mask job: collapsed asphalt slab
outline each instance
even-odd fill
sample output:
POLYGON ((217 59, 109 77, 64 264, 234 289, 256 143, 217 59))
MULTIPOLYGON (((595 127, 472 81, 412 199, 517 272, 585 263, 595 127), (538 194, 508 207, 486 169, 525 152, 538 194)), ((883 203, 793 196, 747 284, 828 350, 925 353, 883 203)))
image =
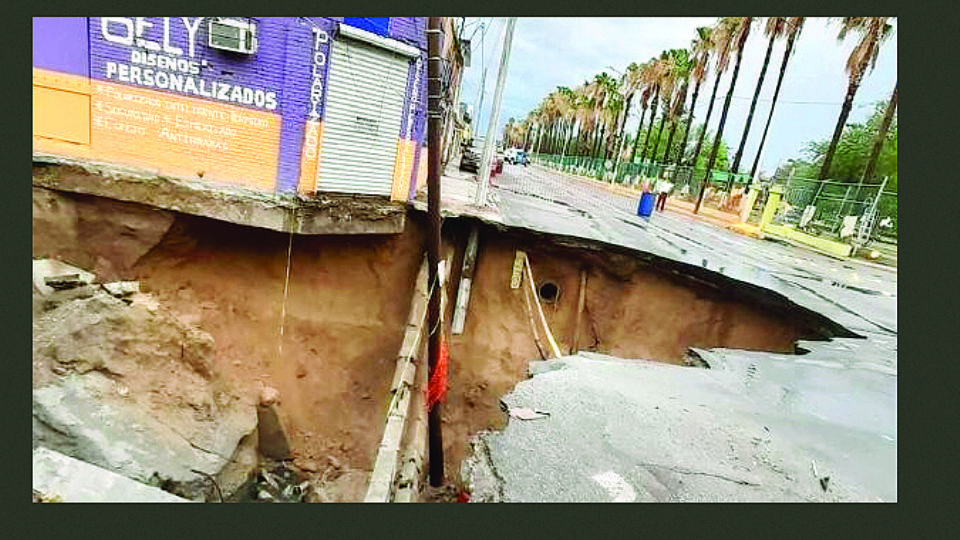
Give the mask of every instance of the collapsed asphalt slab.
POLYGON ((710 271, 782 294, 797 304, 822 314, 853 331, 881 332, 896 335, 897 272, 852 260, 841 260, 806 249, 771 241, 755 240, 715 226, 666 212, 643 218, 636 215, 637 203, 635 199, 590 182, 540 166, 506 168, 492 192, 504 225, 559 235, 574 236, 628 248, 710 271))
POLYGON ((474 441, 474 454, 462 464, 462 475, 476 502, 556 502, 811 501, 897 501, 896 369, 881 350, 875 357, 853 356, 843 348, 850 339, 826 343, 802 343, 810 352, 802 357, 726 350, 697 351, 712 369, 675 366, 641 360, 627 360, 587 353, 531 364, 532 376, 502 399, 507 408, 528 408, 550 414, 533 420, 509 419, 503 431, 482 433, 474 441))

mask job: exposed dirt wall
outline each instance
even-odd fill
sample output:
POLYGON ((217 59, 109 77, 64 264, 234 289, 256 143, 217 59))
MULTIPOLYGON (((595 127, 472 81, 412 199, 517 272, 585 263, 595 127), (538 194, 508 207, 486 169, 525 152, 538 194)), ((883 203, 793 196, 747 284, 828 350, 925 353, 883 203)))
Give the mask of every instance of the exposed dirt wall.
POLYGON ((85 268, 116 274, 105 279, 135 279, 185 323, 208 332, 215 340, 214 368, 254 397, 265 384, 281 391, 280 410, 295 456, 323 463, 328 456, 351 468, 370 469, 380 439, 394 368, 416 275, 422 256, 421 228, 414 215, 400 235, 294 236, 281 353, 279 336, 290 235, 163 211, 172 223, 159 235, 138 234, 135 250, 131 248, 130 224, 149 223, 133 230, 159 231, 157 211, 151 207, 91 197, 86 201, 45 190, 34 190, 34 257, 53 256, 85 268))
POLYGON ((88 195, 75 194, 33 187, 33 256, 57 258, 76 266, 90 270, 106 281, 130 278, 132 266, 160 240, 174 221, 174 213, 143 205, 88 195))
MULTIPOLYGON (((642 358, 680 364, 688 347, 718 347, 791 352, 804 327, 798 320, 772 313, 708 287, 697 287, 683 279, 634 261, 597 260, 594 252, 553 245, 545 240, 520 234, 505 234, 484 226, 481 230, 479 251, 464 334, 450 337, 451 389, 444 407, 444 444, 449 476, 457 476, 456 466, 465 456, 467 439, 479 430, 500 427, 506 417, 499 407, 499 398, 526 376, 528 361, 539 358, 523 297, 524 289, 510 289, 510 280, 516 249, 526 250, 537 287, 548 280, 560 288, 556 301, 542 303, 545 317, 562 353, 569 354, 573 341, 581 268, 587 270, 585 309, 579 332, 579 348, 627 358, 642 358)), ((468 226, 451 224, 451 241, 462 246, 455 260, 452 291, 457 287, 468 226)), ((548 355, 549 347, 542 331, 539 337, 548 355)))

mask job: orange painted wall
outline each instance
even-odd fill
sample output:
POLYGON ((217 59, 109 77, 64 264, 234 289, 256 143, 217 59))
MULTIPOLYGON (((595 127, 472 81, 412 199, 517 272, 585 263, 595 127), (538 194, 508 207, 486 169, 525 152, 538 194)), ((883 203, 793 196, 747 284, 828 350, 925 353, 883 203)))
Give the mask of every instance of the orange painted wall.
POLYGON ((298 183, 298 189, 301 194, 315 194, 317 185, 317 175, 319 171, 319 160, 322 149, 323 131, 322 126, 322 122, 318 120, 308 120, 306 123, 303 147, 301 156, 300 177, 298 183))
POLYGON ((138 167, 162 174, 273 191, 276 185, 281 117, 277 114, 141 88, 62 74, 53 75, 34 68, 34 150, 138 167), (84 122, 89 123, 89 136, 85 142, 82 136, 84 122))
POLYGON ((414 159, 415 142, 401 138, 398 142, 396 166, 395 167, 391 200, 407 200, 409 196, 410 182, 414 159))

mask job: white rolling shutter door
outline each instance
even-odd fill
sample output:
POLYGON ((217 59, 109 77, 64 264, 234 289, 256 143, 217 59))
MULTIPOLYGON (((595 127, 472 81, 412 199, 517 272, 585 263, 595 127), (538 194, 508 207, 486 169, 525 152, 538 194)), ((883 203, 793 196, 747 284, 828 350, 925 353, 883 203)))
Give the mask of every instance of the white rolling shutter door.
POLYGON ((410 59, 395 52, 342 36, 332 44, 332 56, 329 70, 326 108, 323 129, 322 154, 319 166, 317 187, 319 191, 390 196, 392 189, 393 176, 410 59))

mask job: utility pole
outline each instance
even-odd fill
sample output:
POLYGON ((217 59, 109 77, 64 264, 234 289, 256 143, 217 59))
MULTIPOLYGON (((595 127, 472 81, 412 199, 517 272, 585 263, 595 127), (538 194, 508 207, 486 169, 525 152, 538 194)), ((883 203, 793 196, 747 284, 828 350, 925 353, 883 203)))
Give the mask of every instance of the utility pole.
POLYGON ((487 185, 489 181, 491 161, 494 148, 502 95, 506 77, 513 34, 516 22, 516 16, 507 19, 497 82, 493 99, 491 116, 489 120, 486 138, 478 175, 478 185, 475 202, 477 206, 486 206, 487 185))
POLYGON ((476 110, 475 119, 474 117, 473 121, 476 127, 473 131, 474 138, 476 138, 477 132, 477 128, 479 128, 481 116, 482 116, 482 108, 485 86, 485 82, 487 71, 486 66, 483 70, 479 93, 478 96, 478 104, 476 110))
MULTIPOLYGON (((427 30, 428 48, 428 221, 427 245, 429 302, 428 307, 428 324, 429 334, 428 351, 429 359, 428 364, 431 378, 439 360, 442 330, 440 326, 440 299, 441 289, 438 285, 438 267, 440 259, 441 237, 440 204, 440 152, 441 108, 441 56, 440 41, 442 33, 440 17, 429 17, 427 30)), ((441 425, 441 403, 435 403, 428 413, 429 467, 430 484, 435 487, 440 486, 444 483, 444 464, 441 425)))

